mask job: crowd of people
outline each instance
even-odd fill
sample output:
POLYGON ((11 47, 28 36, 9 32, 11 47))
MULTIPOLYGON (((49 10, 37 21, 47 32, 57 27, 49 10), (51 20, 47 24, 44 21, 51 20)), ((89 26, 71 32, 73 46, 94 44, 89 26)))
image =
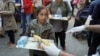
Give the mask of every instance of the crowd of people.
POLYGON ((14 15, 16 11, 15 10, 16 8, 19 9, 21 18, 20 27, 21 29, 22 27, 22 34, 21 32, 20 36, 25 36, 34 37, 31 34, 33 30, 34 32, 34 34, 38 35, 44 39, 50 39, 54 40, 54 43, 56 44, 52 44, 48 47, 44 45, 43 44, 44 48, 45 52, 43 51, 29 50, 29 52, 30 56, 49 56, 47 55, 54 56, 74 56, 74 55, 67 53, 63 52, 66 50, 65 42, 66 34, 77 32, 82 32, 80 31, 87 30, 89 33, 89 35, 87 39, 88 43, 89 50, 87 56, 91 56, 96 53, 96 50, 100 43, 100 37, 99 39, 100 30, 99 32, 100 27, 99 24, 100 24, 99 20, 100 10, 99 12, 100 6, 100 1, 98 0, 69 0, 51 0, 17 0, 17 2, 21 5, 15 5, 17 4, 12 1, 8 0, 1 0, 3 1, 2 5, 3 4, 0 9, 0 15, 2 19, 2 28, 4 32, 6 32, 9 38, 9 42, 7 43, 11 49, 12 48, 15 46, 15 37, 14 33, 18 30, 17 24, 15 20, 15 18, 16 16, 14 15), (80 10, 84 9, 84 8, 89 5, 89 13, 88 11, 89 16, 88 16, 87 20, 91 18, 92 19, 89 24, 91 25, 84 25, 72 28, 73 29, 67 30, 68 26, 68 22, 72 17, 78 18, 75 16, 74 11, 76 9, 80 11, 80 10), (49 19, 50 14, 51 15, 60 15, 62 17, 67 17, 68 20, 67 21, 61 20, 59 20, 49 19), (58 39, 59 37, 61 48, 62 46, 62 50, 58 49, 58 39), (34 16, 34 17, 31 16, 35 15, 34 16), (50 52, 53 51, 55 52, 50 52), (55 49, 52 49, 53 48, 55 49))

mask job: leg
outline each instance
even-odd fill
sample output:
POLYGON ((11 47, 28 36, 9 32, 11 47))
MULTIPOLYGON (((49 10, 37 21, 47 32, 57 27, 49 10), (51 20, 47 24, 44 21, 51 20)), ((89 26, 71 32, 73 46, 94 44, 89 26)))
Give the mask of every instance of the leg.
POLYGON ((92 38, 93 34, 94 33, 89 31, 89 35, 87 39, 88 43, 88 47, 92 46, 91 45, 92 38))
POLYGON ((88 55, 92 55, 96 53, 96 50, 100 43, 100 33, 94 33, 92 42, 88 52, 88 55))
POLYGON ((74 16, 74 5, 70 5, 72 6, 72 16, 74 16))
POLYGON ((55 32, 55 36, 57 45, 58 47, 58 32, 55 32))
POLYGON ((11 31, 7 31, 8 36, 11 43, 14 44, 15 44, 15 38, 13 30, 9 30, 11 31))
POLYGON ((29 25, 29 24, 31 20, 31 14, 26 14, 27 25, 29 25))
POLYGON ((12 30, 11 30, 7 31, 7 32, 9 39, 10 43, 9 41, 10 48, 12 48, 16 45, 13 44, 15 44, 15 40, 14 31, 12 30))
POLYGON ((25 34, 26 32, 26 22, 27 24, 26 20, 26 16, 23 12, 22 15, 22 33, 19 35, 21 36, 25 34))
POLYGON ((63 31, 59 33, 60 44, 62 47, 64 51, 66 47, 65 46, 65 32, 63 31))

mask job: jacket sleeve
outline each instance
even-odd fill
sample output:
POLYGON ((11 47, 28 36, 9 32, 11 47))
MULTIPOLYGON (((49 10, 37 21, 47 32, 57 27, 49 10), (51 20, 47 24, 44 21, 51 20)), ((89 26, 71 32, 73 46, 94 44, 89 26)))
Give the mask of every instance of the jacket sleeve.
POLYGON ((89 10, 89 15, 92 15, 95 5, 95 4, 94 0, 90 5, 89 10))
POLYGON ((67 7, 66 8, 68 11, 68 16, 71 16, 71 9, 68 3, 69 2, 65 2, 67 7))
POLYGON ((98 3, 97 3, 94 9, 92 16, 93 19, 96 20, 100 19, 100 4, 98 3))
POLYGON ((49 39, 55 40, 53 41, 56 42, 55 36, 53 28, 53 26, 51 26, 51 30, 49 35, 49 39))
POLYGON ((15 12, 15 7, 13 2, 9 2, 8 10, 9 9, 8 11, 2 11, 2 14, 5 15, 13 15, 15 12))
POLYGON ((31 36, 30 33, 31 35, 32 26, 30 23, 26 32, 26 35, 30 37, 31 36))

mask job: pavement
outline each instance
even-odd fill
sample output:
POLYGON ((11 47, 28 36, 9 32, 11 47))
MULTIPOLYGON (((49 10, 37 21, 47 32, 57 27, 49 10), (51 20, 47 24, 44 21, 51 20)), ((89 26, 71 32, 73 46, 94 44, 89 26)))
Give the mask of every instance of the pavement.
MULTIPOLYGON (((66 52, 73 54, 76 56, 83 56, 87 54, 88 53, 88 49, 87 42, 86 40, 79 40, 73 37, 72 38, 72 34, 68 34, 67 36, 66 34, 66 52)), ((0 56, 29 56, 29 54, 28 50, 24 49, 12 48, 12 49, 8 47, 7 43, 9 39, 7 35, 6 36, 5 38, 0 38, 0 56)), ((19 35, 21 32, 22 31, 20 27, 19 29, 20 25, 20 23, 18 23, 18 31, 19 32, 15 33, 16 41, 16 43, 19 38, 20 38, 19 35)), ((72 18, 69 22, 69 24, 68 29, 72 28, 74 23, 74 18, 72 18)), ((60 46, 59 45, 59 47, 60 47, 60 46)))

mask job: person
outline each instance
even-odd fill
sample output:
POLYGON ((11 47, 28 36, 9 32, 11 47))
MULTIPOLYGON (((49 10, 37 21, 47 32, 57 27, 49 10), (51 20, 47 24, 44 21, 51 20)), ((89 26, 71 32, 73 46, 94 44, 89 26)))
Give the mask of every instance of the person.
MULTIPOLYGON (((63 1, 64 0, 55 0, 55 1, 51 3, 48 7, 51 15, 61 15, 63 17, 67 17, 68 19, 69 20, 71 16, 71 11, 68 5, 68 3, 63 1)), ((58 20, 50 19, 50 22, 53 26, 55 34, 57 44, 58 46, 58 37, 60 40, 60 44, 63 50, 65 50, 66 49, 65 44, 65 31, 67 30, 68 22, 69 21, 62 21, 58 20)))
POLYGON ((21 20, 22 32, 20 35, 21 36, 25 35, 27 27, 27 24, 28 26, 31 20, 32 7, 32 0, 21 0, 21 10, 22 8, 21 13, 22 11, 21 15, 22 13, 21 18, 22 16, 21 20))
MULTIPOLYGON (((100 10, 100 0, 97 0, 97 2, 93 11, 92 18, 93 20, 92 20, 92 25, 95 25, 95 26, 92 26, 92 27, 90 26, 88 28, 86 27, 86 29, 88 29, 88 30, 93 31, 93 36, 92 36, 93 39, 92 38, 91 45, 90 44, 89 51, 88 51, 88 56, 90 56, 96 53, 96 50, 100 43, 100 38, 99 38, 100 37, 100 33, 98 33, 99 29, 98 28, 100 27, 98 26, 100 24, 99 19, 100 18, 99 14, 100 14, 100 11, 99 11, 100 10), (90 27, 90 29, 88 29, 90 27)), ((85 27, 84 26, 76 27, 77 29, 79 29, 78 31, 85 29, 85 27), (79 28, 80 28, 80 29, 79 28)), ((66 32, 70 32, 72 31, 75 30, 76 32, 77 30, 75 28, 73 30, 70 30, 66 32)))
MULTIPOLYGON (((49 13, 48 15, 48 9, 42 6, 41 6, 37 8, 36 11, 36 16, 35 14, 36 18, 37 19, 31 20, 33 21, 29 24, 27 32, 27 35, 32 37, 34 36, 30 34, 34 34, 41 36, 40 37, 44 39, 49 39, 54 40, 55 43, 55 34, 54 36, 53 26, 51 24, 47 22, 48 18, 49 13), (32 33, 32 32, 33 32, 34 33, 32 33)), ((29 50, 30 56, 34 56, 32 55, 36 56, 34 55, 39 56, 48 56, 45 52, 41 51, 37 51, 29 50)))
POLYGON ((0 11, 3 22, 3 27, 4 31, 6 31, 8 35, 9 39, 9 42, 8 43, 10 48, 13 48, 15 44, 15 39, 14 32, 16 25, 17 27, 16 22, 14 18, 15 8, 15 7, 13 2, 9 0, 3 0, 3 9, 0 11))
POLYGON ((72 9, 72 16, 74 16, 75 5, 77 8, 77 6, 79 2, 79 0, 71 0, 70 2, 72 9))
MULTIPOLYGON (((96 0, 95 0, 91 2, 89 8, 89 16, 91 16, 95 7, 96 3, 96 0)), ((89 31, 88 42, 88 47, 90 47, 92 39, 93 33, 94 32, 89 31)), ((91 26, 93 21, 93 20, 91 20, 90 23, 91 26)))
MULTIPOLYGON (((93 32, 93 34, 92 39, 93 37, 92 42, 89 48, 88 55, 91 55, 96 53, 96 50, 100 43, 100 39, 99 36, 100 38, 100 33, 93 32)), ((96 25, 100 24, 99 20, 100 16, 99 17, 100 11, 99 12, 100 8, 100 0, 97 0, 97 2, 93 11, 92 17, 93 21, 92 19, 92 25, 96 25)))

